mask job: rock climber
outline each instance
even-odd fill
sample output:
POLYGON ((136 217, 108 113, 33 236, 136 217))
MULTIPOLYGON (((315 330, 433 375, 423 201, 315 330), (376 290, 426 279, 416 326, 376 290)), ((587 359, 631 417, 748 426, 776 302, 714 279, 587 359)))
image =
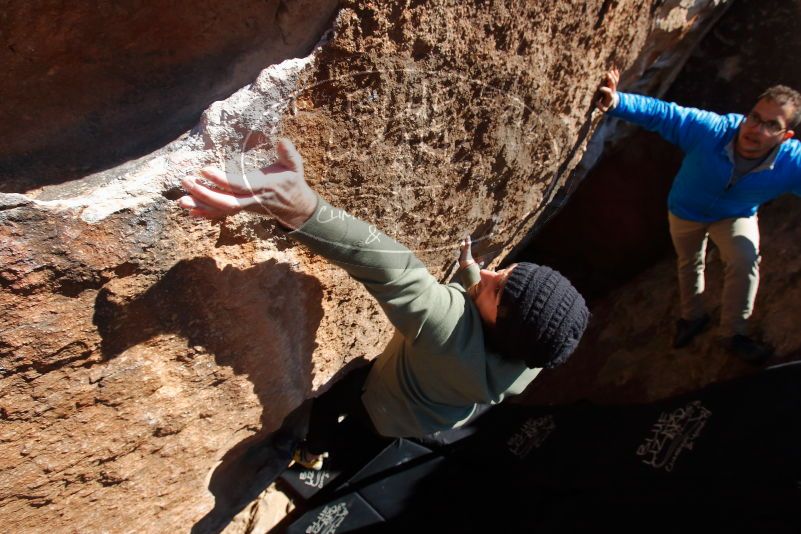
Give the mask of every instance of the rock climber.
POLYGON ((277 145, 278 162, 249 176, 247 185, 215 168, 204 168, 198 176, 187 176, 182 182, 187 194, 178 200, 180 206, 197 216, 213 219, 248 210, 273 217, 295 240, 339 267, 364 286, 378 302, 395 328, 394 336, 372 364, 349 374, 312 403, 308 435, 295 457, 306 466, 319 468, 328 443, 343 415, 362 421, 371 432, 386 437, 421 437, 464 425, 482 406, 493 405, 522 392, 544 367, 554 367, 566 361, 578 344, 590 316, 584 300, 566 278, 548 267, 522 262, 497 271, 481 269, 472 258, 469 237, 461 243, 460 274, 464 284, 440 284, 412 252, 371 225, 328 203, 305 182, 302 158, 290 140, 282 139, 277 145))

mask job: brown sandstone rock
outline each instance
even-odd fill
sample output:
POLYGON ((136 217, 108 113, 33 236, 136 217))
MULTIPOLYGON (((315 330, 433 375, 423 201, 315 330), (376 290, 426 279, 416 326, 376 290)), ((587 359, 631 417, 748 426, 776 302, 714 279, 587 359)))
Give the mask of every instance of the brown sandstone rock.
MULTIPOLYGON (((213 51, 196 48, 197 21, 172 34, 175 53, 155 37, 140 37, 143 19, 165 34, 176 26, 169 16, 158 22, 156 3, 144 3, 134 16, 47 5, 33 26, 33 36, 45 34, 73 19, 66 41, 87 56, 64 55, 59 40, 41 40, 41 65, 17 66, 19 82, 32 97, 61 85, 66 93, 82 93, 81 84, 34 82, 51 69, 66 80, 78 75, 98 78, 98 95, 68 106, 53 101, 40 112, 18 98, 5 114, 41 113, 73 135, 77 144, 36 141, 43 131, 18 118, 19 135, 2 153, 21 174, 12 178, 0 203, 0 362, 1 366, 0 521, 9 531, 150 532, 186 530, 215 508, 222 514, 257 481, 258 444, 291 412, 354 358, 375 356, 391 330, 376 304, 342 272, 294 245, 272 223, 244 214, 217 223, 190 219, 174 205, 179 177, 213 162, 236 174, 270 160, 273 136, 282 133, 295 139, 306 160, 308 179, 328 199, 375 223, 417 251, 433 272, 444 280, 452 268, 456 238, 467 230, 480 240, 476 253, 495 263, 524 239, 555 194, 567 185, 599 118, 592 110, 593 90, 610 62, 632 67, 630 77, 655 64, 675 65, 722 1, 601 0, 586 2, 397 3, 347 2, 341 6, 332 35, 308 57, 289 59, 262 71, 253 83, 206 109, 197 127, 156 152, 108 171, 53 185, 52 173, 36 185, 24 170, 38 150, 48 152, 51 164, 72 149, 133 154, 117 133, 133 117, 150 117, 131 132, 144 144, 149 123, 161 123, 150 93, 127 90, 107 67, 133 42, 125 67, 145 77, 148 53, 166 54, 154 69, 196 69, 218 81, 220 74, 197 57, 235 58, 225 37, 231 20, 261 20, 248 36, 267 31, 271 36, 260 57, 264 65, 295 54, 321 35, 329 4, 268 3, 279 23, 265 22, 247 1, 214 13, 192 12, 217 34, 213 51), (113 24, 116 47, 106 52, 96 19, 113 24), (98 146, 103 135, 83 136, 94 116, 108 134, 109 147, 98 146)), ((188 113, 199 104, 182 84, 159 106, 188 113)), ((12 35, 26 35, 15 17, 4 17, 12 35)), ((204 98, 232 85, 223 79, 204 98)))
POLYGON ((169 142, 196 124, 199 115, 210 103, 251 82, 264 67, 287 58, 306 55, 329 25, 337 6, 336 0, 300 0, 289 3, 278 0, 178 1, 130 0, 65 4, 54 0, 0 3, 0 56, 5 72, 0 81, 0 139, 0 174, 3 191, 21 191, 35 184, 58 183, 119 164, 132 156, 145 154, 169 142))

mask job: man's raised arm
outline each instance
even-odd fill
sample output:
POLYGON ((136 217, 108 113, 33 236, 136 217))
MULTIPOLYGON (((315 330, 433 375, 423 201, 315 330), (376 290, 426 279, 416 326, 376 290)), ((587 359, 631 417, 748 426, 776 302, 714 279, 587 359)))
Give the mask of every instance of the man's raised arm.
POLYGON ((669 142, 677 145, 686 152, 694 146, 719 132, 725 131, 726 125, 724 118, 712 112, 681 106, 674 103, 669 103, 656 98, 628 93, 619 92, 617 88, 620 78, 620 74, 617 68, 612 68, 606 74, 604 80, 598 88, 598 96, 595 102, 597 108, 610 115, 633 123, 659 134, 669 142))

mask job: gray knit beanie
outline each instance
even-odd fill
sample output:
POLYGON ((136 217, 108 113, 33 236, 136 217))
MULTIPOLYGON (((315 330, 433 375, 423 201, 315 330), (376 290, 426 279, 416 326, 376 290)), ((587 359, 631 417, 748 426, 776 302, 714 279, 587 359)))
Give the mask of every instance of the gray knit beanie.
POLYGON ((555 367, 565 362, 576 348, 587 325, 590 315, 583 297, 564 276, 551 268, 530 263, 519 263, 511 272, 505 284, 498 309, 495 342, 504 355, 524 361, 528 367, 555 367))

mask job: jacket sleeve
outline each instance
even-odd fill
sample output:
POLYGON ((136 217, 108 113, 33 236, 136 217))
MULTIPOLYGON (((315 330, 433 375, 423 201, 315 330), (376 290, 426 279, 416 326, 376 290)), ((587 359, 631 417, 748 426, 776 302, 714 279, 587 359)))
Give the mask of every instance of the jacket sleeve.
POLYGON ((618 92, 619 99, 618 104, 614 109, 609 111, 608 114, 636 124, 650 131, 656 132, 669 142, 678 145, 683 151, 687 152, 700 143, 726 130, 726 123, 724 118, 712 112, 681 106, 651 97, 627 93, 618 92))
POLYGON ((794 139, 786 141, 784 145, 788 147, 789 156, 793 167, 790 191, 793 195, 801 196, 801 142, 794 139))
POLYGON ((373 226, 358 219, 318 197, 318 205, 314 214, 303 226, 288 234, 294 239, 346 271, 353 278, 363 284, 369 293, 378 301, 391 323, 407 338, 416 339, 427 326, 432 326, 453 305, 454 293, 438 282, 428 271, 424 264, 408 249, 373 226))
POLYGON ((465 269, 460 269, 459 274, 459 279, 461 284, 465 289, 469 289, 480 282, 480 268, 477 263, 473 263, 465 269))

